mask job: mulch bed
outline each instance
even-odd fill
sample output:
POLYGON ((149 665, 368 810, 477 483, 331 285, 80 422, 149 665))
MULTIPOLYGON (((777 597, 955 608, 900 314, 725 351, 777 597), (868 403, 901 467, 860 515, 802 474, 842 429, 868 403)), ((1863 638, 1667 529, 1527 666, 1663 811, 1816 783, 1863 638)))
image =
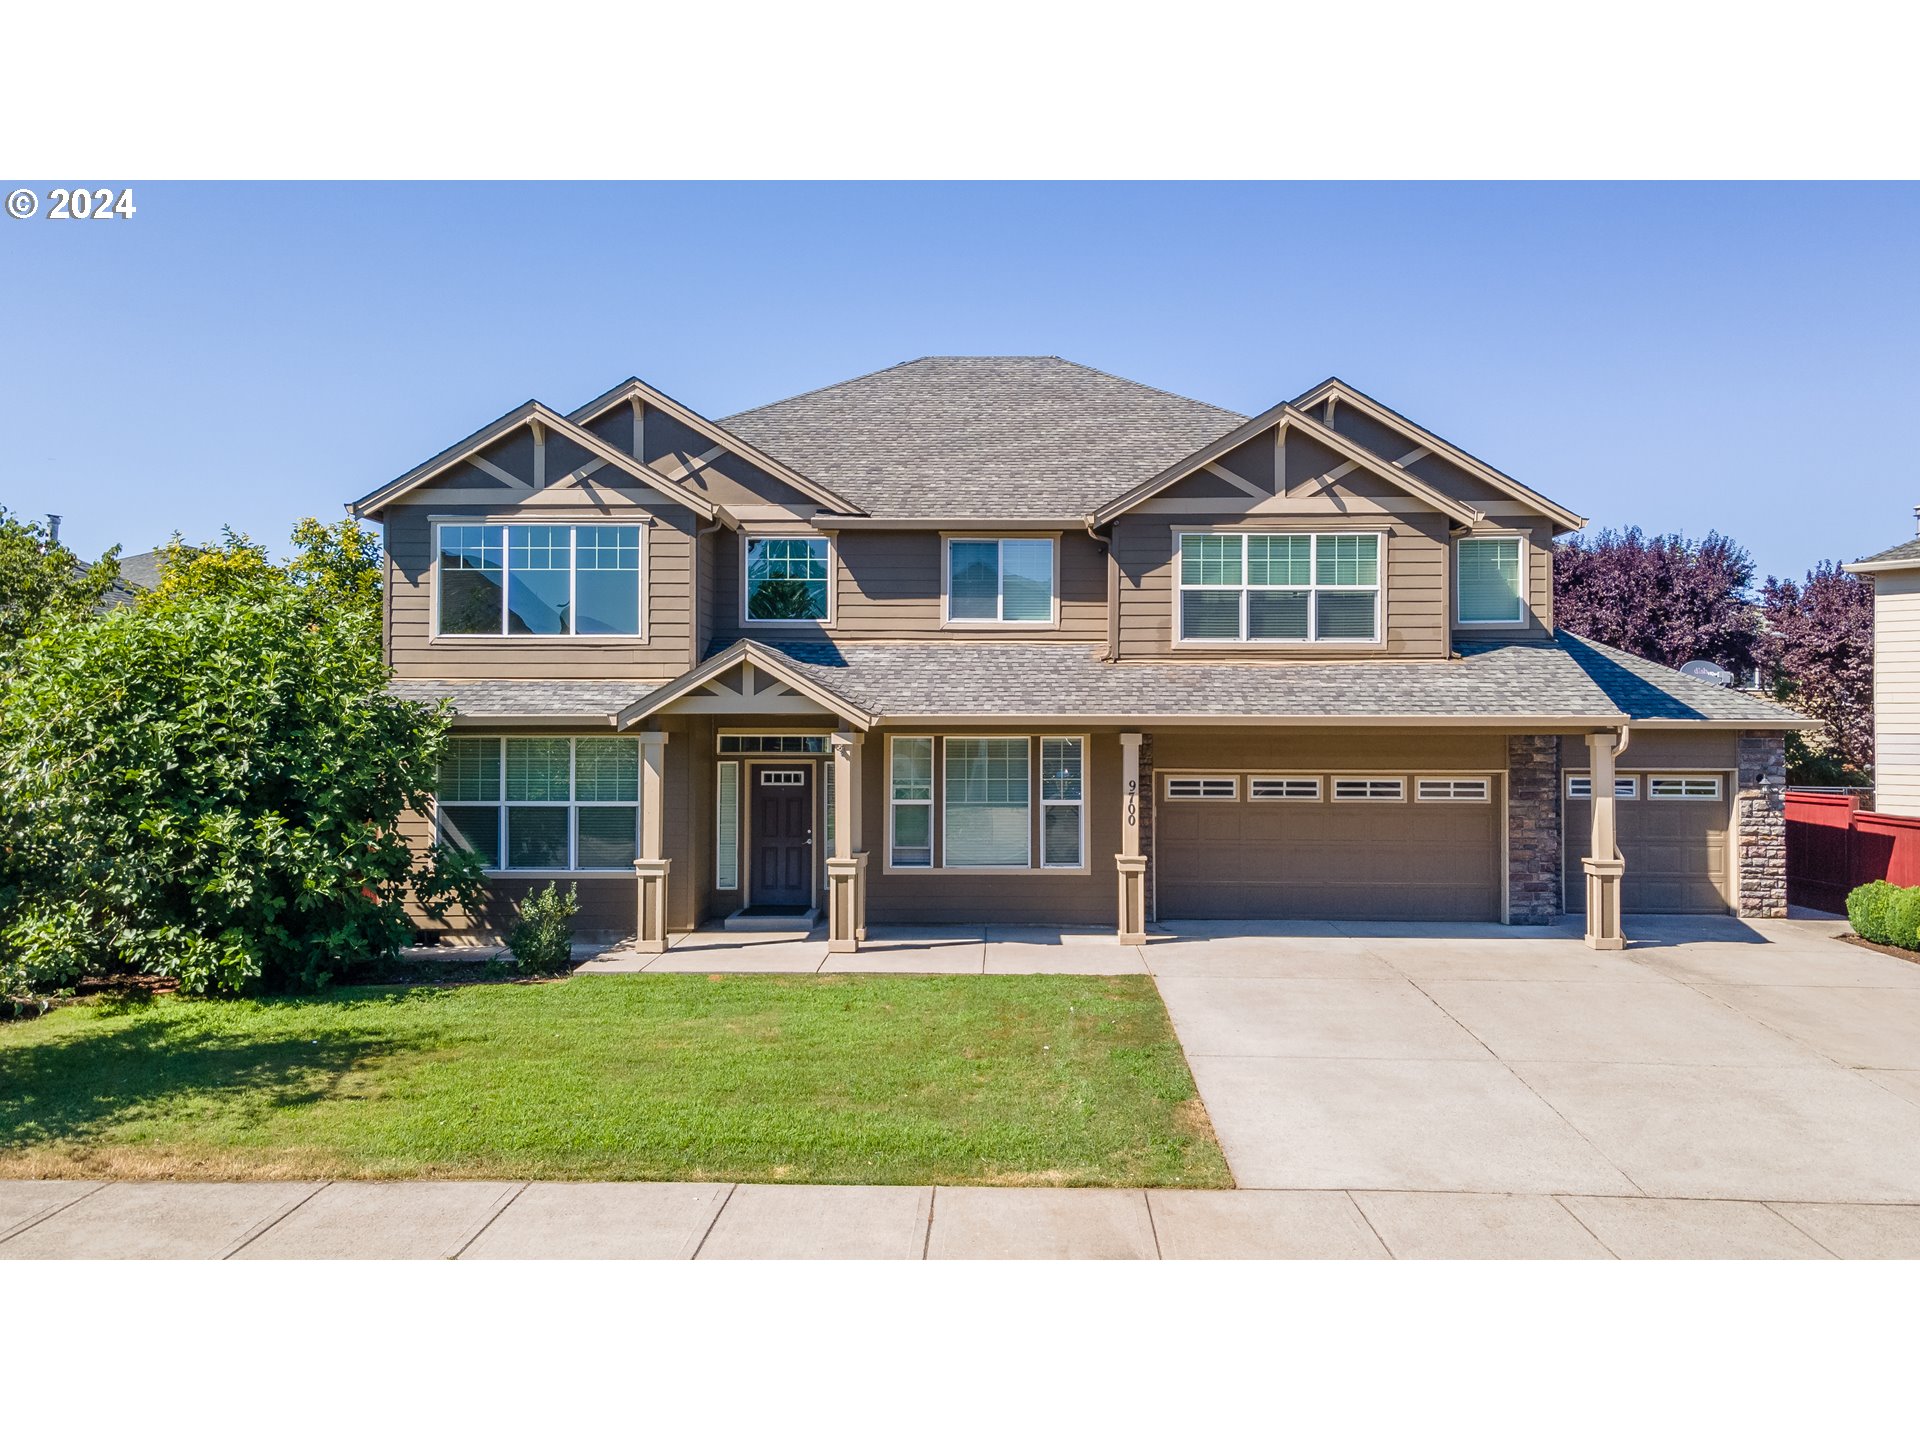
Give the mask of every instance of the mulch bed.
POLYGON ((1844 942, 1912 963, 1920 963, 1920 952, 1884 945, 1869 941, 1855 934, 1842 933, 1834 937, 1844 942))

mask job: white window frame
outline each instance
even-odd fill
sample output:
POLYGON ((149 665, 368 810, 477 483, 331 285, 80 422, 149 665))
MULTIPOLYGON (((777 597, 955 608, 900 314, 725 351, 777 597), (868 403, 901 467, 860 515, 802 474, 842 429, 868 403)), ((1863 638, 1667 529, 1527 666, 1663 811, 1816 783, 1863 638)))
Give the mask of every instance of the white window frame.
POLYGON ((1413 796, 1416 803, 1437 804, 1490 804, 1493 797, 1492 778, 1485 775, 1428 775, 1414 776, 1413 796), (1446 786, 1446 793, 1429 795, 1422 793, 1423 787, 1431 786, 1446 786), (1478 788, 1478 793, 1458 793, 1462 786, 1478 788))
POLYGON ((957 873, 1015 873, 1035 869, 1034 834, 1038 784, 1034 739, 1031 734, 998 733, 942 735, 935 754, 940 840, 938 858, 941 869, 957 873), (948 862, 946 838, 949 795, 945 780, 946 747, 954 740, 965 741, 1022 741, 1027 753, 1025 855, 1018 864, 956 866, 948 862))
POLYGON ((435 516, 430 519, 429 643, 492 644, 645 645, 648 641, 649 618, 647 598, 650 569, 650 525, 642 521, 558 517, 546 520, 523 515, 512 518, 496 516, 435 516), (629 528, 638 532, 637 629, 633 634, 577 634, 518 635, 507 632, 511 569, 511 547, 504 530, 514 527, 565 527, 569 530, 569 620, 577 613, 577 528, 629 528), (441 530, 450 527, 476 528, 502 526, 501 605, 501 631, 482 633, 443 633, 438 605, 441 586, 441 530))
POLYGON ((1174 530, 1172 559, 1174 587, 1172 623, 1173 644, 1177 647, 1205 648, 1223 646, 1322 646, 1381 647, 1384 643, 1384 597, 1386 589, 1389 534, 1383 530, 1232 529, 1191 527, 1174 530), (1311 537, 1310 582, 1307 586, 1253 586, 1248 584, 1247 539, 1255 536, 1311 537), (1248 593, 1253 589, 1305 590, 1307 594, 1308 635, 1304 638, 1248 638, 1248 593), (1188 584, 1183 580, 1182 544, 1186 536, 1239 537, 1242 581, 1237 585, 1188 584), (1318 552, 1321 538, 1374 537, 1376 542, 1377 581, 1373 586, 1320 584, 1318 552), (1238 638, 1188 638, 1183 635, 1184 615, 1183 594, 1188 591, 1236 591, 1240 592, 1238 638), (1317 596, 1322 590, 1331 593, 1374 593, 1373 635, 1369 638, 1335 637, 1321 638, 1318 634, 1317 596))
MULTIPOLYGON (((640 854, 644 829, 642 806, 645 790, 644 774, 637 768, 635 801, 582 801, 577 798, 577 745, 581 739, 628 739, 623 736, 456 734, 454 739, 491 741, 495 745, 498 799, 492 805, 497 810, 499 865, 484 869, 486 875, 515 876, 607 876, 631 873, 630 866, 582 868, 578 862, 578 828, 576 812, 583 809, 619 809, 632 807, 635 820, 635 854, 640 854), (506 745, 509 740, 565 740, 568 745, 568 799, 564 801, 510 801, 507 796, 506 745), (567 811, 567 863, 565 867, 514 867, 506 864, 510 835, 508 810, 539 808, 567 811)), ((443 803, 436 790, 433 803, 433 828, 436 842, 447 844, 441 810, 443 803)), ((446 801, 454 807, 482 808, 490 803, 484 801, 446 801)), ((637 755, 639 766, 644 767, 644 755, 637 755)), ((631 741, 639 751, 638 737, 631 741)))
POLYGON ((738 612, 741 625, 759 628, 832 628, 835 619, 837 590, 837 550, 832 536, 818 533, 753 531, 742 531, 740 538, 739 563, 740 579, 738 612), (826 584, 827 604, 825 617, 816 619, 773 620, 755 619, 749 617, 750 556, 753 543, 774 540, 802 540, 826 545, 826 584))
POLYGON ((1405 774, 1380 774, 1351 773, 1332 775, 1329 792, 1333 804, 1402 804, 1408 801, 1408 783, 1405 774), (1364 785, 1370 792, 1375 786, 1390 785, 1396 787, 1393 794, 1376 794, 1344 795, 1340 793, 1341 785, 1364 785))
POLYGON ((1214 774, 1163 772, 1163 795, 1168 801, 1183 803, 1237 803, 1240 795, 1240 777, 1236 774, 1214 774), (1199 793, 1177 794, 1174 789, 1176 783, 1200 786, 1199 793))
POLYGON ((1530 560, 1528 536, 1525 532, 1512 530, 1488 530, 1461 536, 1454 543, 1452 559, 1454 572, 1453 589, 1454 622, 1457 627, 1511 629, 1528 625, 1531 618, 1530 591, 1530 560), (1462 615, 1460 591, 1462 568, 1460 562, 1460 548, 1466 541, 1515 540, 1518 546, 1518 613, 1513 619, 1469 620, 1462 615))
POLYGON ((1060 591, 1061 537, 1056 533, 1034 534, 977 534, 955 533, 942 535, 941 598, 942 628, 1010 627, 1020 629, 1058 628, 1061 602, 1060 591), (1007 541, 1045 542, 1050 548, 1052 574, 1050 584, 1050 614, 1045 620, 1004 620, 1004 572, 999 547, 1007 541), (952 549, 955 543, 993 543, 996 547, 997 613, 995 618, 955 617, 952 613, 952 549))
POLYGON ((1086 805, 1089 786, 1091 747, 1090 737, 1083 735, 1053 734, 1039 736, 1038 763, 1034 768, 1034 783, 1040 868, 1058 873, 1086 873, 1089 869, 1086 805), (1075 800, 1046 799, 1044 791, 1044 773, 1046 746, 1048 742, 1070 742, 1078 745, 1080 756, 1080 797, 1075 800), (1046 857, 1046 812, 1050 809, 1072 808, 1077 812, 1078 834, 1078 860, 1072 864, 1050 863, 1046 857))
POLYGON ((887 845, 884 870, 889 872, 924 873, 937 870, 940 857, 937 819, 940 790, 940 748, 937 737, 931 734, 914 733, 887 736, 885 782, 887 806, 887 845), (928 741, 929 765, 928 794, 926 800, 900 800, 895 797, 894 756, 899 741, 928 741), (901 863, 896 859, 895 814, 903 806, 924 807, 928 810, 927 841, 928 858, 925 864, 914 862, 901 863))
MULTIPOLYGON (((1568 772, 1565 778, 1566 785, 1565 794, 1568 799, 1591 799, 1591 777, 1589 772, 1568 772)), ((1615 775, 1615 799, 1638 800, 1639 783, 1637 775, 1615 775)))
POLYGON ((716 812, 715 839, 716 853, 715 890, 725 893, 738 893, 742 888, 740 869, 741 820, 742 816, 741 793, 744 764, 740 759, 717 760, 715 795, 716 812), (725 781, 730 773, 732 780, 732 815, 728 816, 726 807, 727 789, 725 781))
POLYGON ((1247 775, 1247 798, 1249 803, 1324 803, 1326 789, 1323 776, 1316 774, 1268 773, 1247 775), (1271 784, 1282 788, 1283 793, 1260 794, 1262 784, 1271 784), (1284 793, 1285 789, 1297 789, 1303 786, 1310 787, 1310 793, 1284 793))
POLYGON ((1671 773, 1648 774, 1647 779, 1648 800, 1675 801, 1718 801, 1724 799, 1724 779, 1719 773, 1671 773), (1679 785, 1682 793, 1660 794, 1659 789, 1662 784, 1679 785), (1702 785, 1710 786, 1710 793, 1690 793, 1693 788, 1702 785))

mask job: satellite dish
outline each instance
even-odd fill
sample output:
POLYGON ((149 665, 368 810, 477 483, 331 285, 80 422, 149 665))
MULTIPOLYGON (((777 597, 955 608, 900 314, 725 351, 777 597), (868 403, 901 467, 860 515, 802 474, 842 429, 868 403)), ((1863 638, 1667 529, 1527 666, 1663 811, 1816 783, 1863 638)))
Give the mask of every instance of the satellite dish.
POLYGON ((1731 672, 1712 661, 1701 659, 1696 659, 1685 663, 1680 668, 1681 673, 1716 686, 1725 688, 1733 685, 1735 678, 1731 672))

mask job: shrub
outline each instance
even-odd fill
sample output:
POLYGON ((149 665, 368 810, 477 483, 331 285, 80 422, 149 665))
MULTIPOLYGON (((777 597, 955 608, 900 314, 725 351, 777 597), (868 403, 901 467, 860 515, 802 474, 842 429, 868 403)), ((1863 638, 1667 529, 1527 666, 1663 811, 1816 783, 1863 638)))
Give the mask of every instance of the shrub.
POLYGON ((562 973, 571 968, 572 923, 578 911, 577 887, 571 885, 563 896, 555 883, 549 883, 545 888, 530 895, 522 907, 520 918, 509 934, 508 946, 525 970, 538 974, 562 973))
POLYGON ((1873 943, 1892 944, 1889 910, 1900 889, 1883 880, 1877 880, 1856 888, 1847 897, 1847 911, 1850 923, 1856 934, 1873 943))
POLYGON ((1884 943, 1910 950, 1920 950, 1920 887, 1895 888, 1886 908, 1886 926, 1888 938, 1884 943))

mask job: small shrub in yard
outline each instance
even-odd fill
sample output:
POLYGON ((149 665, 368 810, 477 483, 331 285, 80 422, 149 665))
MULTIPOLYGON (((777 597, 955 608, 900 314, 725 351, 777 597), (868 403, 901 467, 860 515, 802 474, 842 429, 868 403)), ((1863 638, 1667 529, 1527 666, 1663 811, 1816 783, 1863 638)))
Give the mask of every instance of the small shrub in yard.
POLYGON ((1873 943, 1920 950, 1920 887, 1899 887, 1879 879, 1856 888, 1847 897, 1847 913, 1853 929, 1861 938, 1873 943))
POLYGON ((520 919, 509 935, 509 948, 525 970, 538 974, 562 973, 570 968, 573 921, 578 911, 577 887, 571 886, 563 895, 555 883, 549 883, 544 889, 533 893, 522 906, 520 919))
POLYGON ((1920 950, 1920 887, 1897 888, 1887 907, 1887 943, 1903 949, 1920 950))

